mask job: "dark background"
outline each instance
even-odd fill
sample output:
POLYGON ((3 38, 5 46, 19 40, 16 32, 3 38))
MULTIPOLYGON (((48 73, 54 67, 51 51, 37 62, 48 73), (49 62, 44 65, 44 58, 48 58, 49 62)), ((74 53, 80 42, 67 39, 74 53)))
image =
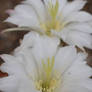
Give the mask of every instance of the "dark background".
MULTIPOLYGON (((11 53, 18 45, 19 47, 19 40, 23 38, 23 37, 26 32, 11 32, 3 34, 0 33, 0 50, 0 54, 11 53)), ((17 26, 9 23, 4 23, 3 21, 9 16, 6 12, 7 9, 12 9, 23 0, 0 0, 0 32, 3 30, 4 29, 9 28, 17 26)), ((92 13, 92 0, 87 0, 88 2, 84 8, 84 10, 90 13, 92 13)), ((89 56, 87 60, 88 64, 88 65, 92 66, 92 50, 90 50, 86 49, 89 54, 89 56)), ((6 76, 9 74, 4 73, 3 74, 0 70, 0 77, 6 76)), ((3 61, 0 57, 0 64, 4 63, 3 62, 3 61)))

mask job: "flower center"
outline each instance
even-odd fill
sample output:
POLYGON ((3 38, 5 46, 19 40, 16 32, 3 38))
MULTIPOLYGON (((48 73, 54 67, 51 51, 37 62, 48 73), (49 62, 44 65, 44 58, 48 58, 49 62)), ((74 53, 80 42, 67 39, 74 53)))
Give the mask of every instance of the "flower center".
POLYGON ((49 36, 51 36, 51 31, 52 29, 56 31, 58 31, 64 27, 65 23, 61 23, 60 18, 59 20, 59 16, 57 16, 58 12, 59 5, 58 0, 56 0, 56 3, 54 4, 53 5, 52 0, 51 0, 48 2, 48 6, 47 6, 50 17, 51 18, 44 23, 40 23, 40 27, 44 30, 45 30, 45 33, 49 36))
POLYGON ((58 86, 60 82, 60 75, 58 75, 56 71, 53 70, 54 64, 54 60, 55 62, 54 58, 54 56, 51 61, 48 57, 47 63, 45 64, 43 59, 42 61, 42 71, 44 72, 41 72, 39 77, 37 81, 35 83, 36 89, 42 92, 53 92, 58 86))

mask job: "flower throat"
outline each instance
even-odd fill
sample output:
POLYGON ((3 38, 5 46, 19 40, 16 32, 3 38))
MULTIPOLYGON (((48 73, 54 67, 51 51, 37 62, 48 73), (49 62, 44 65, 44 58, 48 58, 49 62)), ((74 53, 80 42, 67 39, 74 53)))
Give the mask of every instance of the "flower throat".
POLYGON ((57 16, 59 8, 59 4, 58 0, 56 0, 56 2, 53 6, 52 0, 50 0, 48 3, 48 11, 51 18, 51 19, 45 22, 46 23, 41 23, 40 25, 41 27, 45 32, 48 36, 51 36, 51 30, 53 30, 58 31, 64 27, 64 23, 61 23, 59 19, 57 19, 57 16))
POLYGON ((36 89, 42 92, 53 92, 58 86, 60 82, 60 76, 58 76, 57 72, 53 71, 54 63, 55 59, 54 61, 54 56, 51 61, 48 57, 47 63, 45 64, 43 59, 42 61, 42 65, 43 67, 41 71, 43 70, 44 71, 40 73, 40 77, 38 79, 35 83, 36 89))

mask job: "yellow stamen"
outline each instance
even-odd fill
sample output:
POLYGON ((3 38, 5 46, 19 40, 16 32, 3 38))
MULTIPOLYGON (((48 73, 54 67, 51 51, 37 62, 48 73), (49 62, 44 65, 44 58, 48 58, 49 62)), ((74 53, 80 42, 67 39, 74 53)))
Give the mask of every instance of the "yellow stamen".
POLYGON ((53 56, 52 59, 48 58, 47 61, 47 63, 44 62, 44 60, 42 60, 42 67, 43 65, 42 71, 43 71, 40 78, 38 80, 37 79, 35 83, 36 89, 42 92, 53 92, 58 86, 60 82, 60 80, 58 76, 57 78, 58 74, 57 76, 55 72, 53 69, 55 60, 53 56))
POLYGON ((56 18, 58 11, 59 5, 58 0, 56 1, 55 5, 53 5, 52 0, 51 0, 48 5, 50 6, 48 6, 49 8, 48 9, 49 13, 54 21, 55 17, 56 18))
POLYGON ((44 23, 40 23, 40 27, 45 31, 46 35, 51 36, 52 36, 51 31, 52 30, 54 30, 58 32, 59 30, 60 32, 61 28, 62 30, 65 25, 65 23, 61 23, 61 20, 56 18, 58 17, 59 19, 58 12, 59 8, 59 4, 58 0, 56 0, 55 6, 54 4, 53 6, 52 0, 50 0, 48 4, 48 11, 51 18, 44 23))

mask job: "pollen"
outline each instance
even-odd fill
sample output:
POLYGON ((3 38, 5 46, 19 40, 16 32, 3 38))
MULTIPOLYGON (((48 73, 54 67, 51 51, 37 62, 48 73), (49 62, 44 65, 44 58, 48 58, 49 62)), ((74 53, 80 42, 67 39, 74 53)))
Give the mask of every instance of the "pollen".
POLYGON ((59 80, 55 79, 51 79, 51 80, 47 82, 48 81, 40 80, 36 81, 35 86, 36 84, 36 89, 41 92, 52 92, 57 88, 59 84, 59 80))
POLYGON ((52 59, 47 58, 49 59, 47 59, 47 63, 44 62, 44 60, 42 60, 42 65, 43 69, 42 67, 42 73, 40 75, 42 76, 38 78, 35 82, 35 86, 38 91, 43 92, 55 92, 53 91, 57 88, 61 81, 60 76, 57 75, 53 68, 54 68, 54 63, 55 61, 53 56, 52 59))

